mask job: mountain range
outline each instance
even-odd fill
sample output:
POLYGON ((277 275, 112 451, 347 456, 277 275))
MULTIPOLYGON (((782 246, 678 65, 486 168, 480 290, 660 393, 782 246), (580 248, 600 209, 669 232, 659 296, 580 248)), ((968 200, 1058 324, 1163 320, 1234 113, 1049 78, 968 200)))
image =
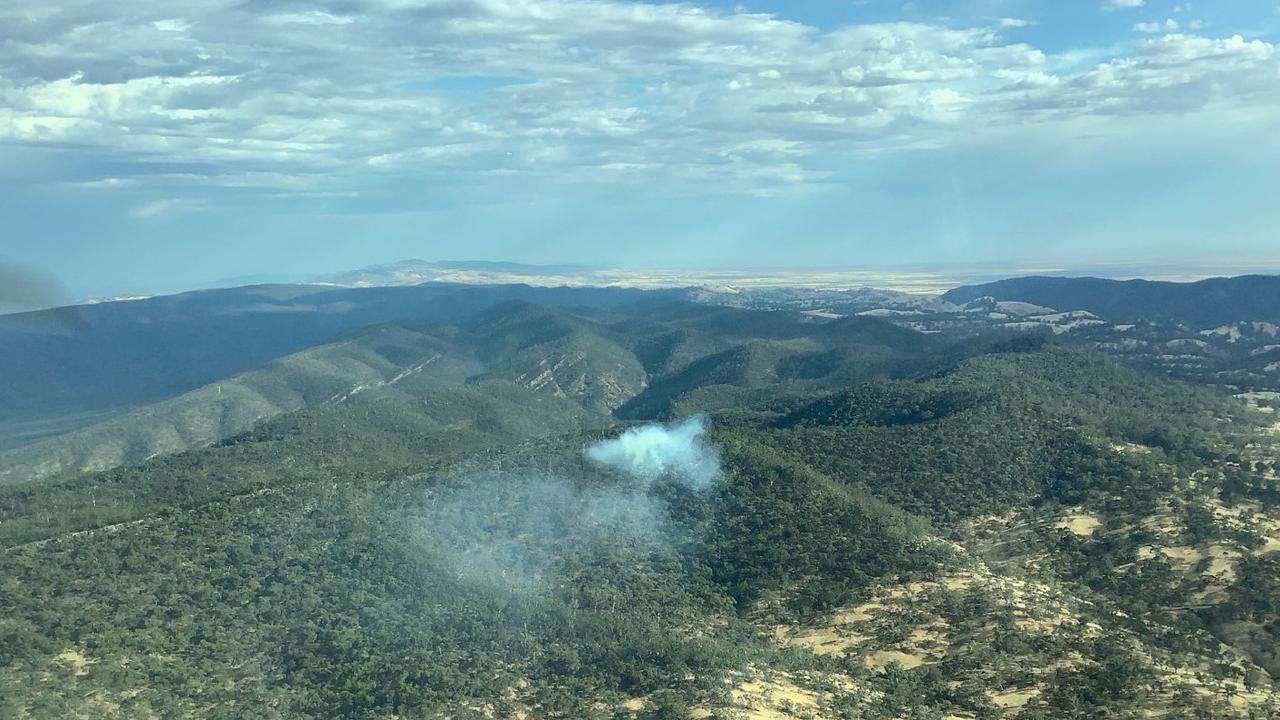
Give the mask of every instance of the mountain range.
POLYGON ((606 291, 596 288, 483 287, 441 284, 406 287, 345 288, 299 285, 271 285, 202 291, 123 302, 112 302, 0 316, 0 446, 53 434, 182 393, 369 326, 384 323, 422 324, 460 318, 489 306, 514 299, 534 299, 549 306, 622 303, 635 298, 638 291, 606 291))
MULTIPOLYGON (((1276 397, 1238 385, 1241 372, 1267 377, 1256 336, 1212 334, 1183 317, 1072 306, 1090 294, 1045 296, 986 287, 907 301, 895 294, 430 285, 387 288, 260 286, 0 317, 7 446, 0 459, 0 717, 833 718, 1273 717, 1280 712, 1280 489, 1276 397), (1197 339, 1219 355, 1213 367, 1158 365, 1170 342, 1197 339)), ((1229 327, 1271 320, 1240 315, 1229 327)))

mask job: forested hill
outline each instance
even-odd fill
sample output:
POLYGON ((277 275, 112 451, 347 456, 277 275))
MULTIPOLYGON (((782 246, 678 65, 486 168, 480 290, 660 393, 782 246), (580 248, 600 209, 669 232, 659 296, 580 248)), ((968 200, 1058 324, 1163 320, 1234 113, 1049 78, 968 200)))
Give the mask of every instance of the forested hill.
MULTIPOLYGON (((1216 391, 1170 381, 1040 336, 974 337, 959 343, 865 318, 832 321, 800 313, 718 309, 661 300, 572 308, 519 301, 493 304, 454 322, 368 328, 237 378, 236 393, 281 414, 213 443, 98 472, 66 472, 0 488, 0 718, 462 718, 874 720, 893 718, 1268 718, 1280 715, 1280 494, 1274 417, 1216 391), (358 374, 361 390, 338 392, 332 375, 358 374)), ((207 388, 155 412, 172 420, 218 400, 207 388)))
POLYGON ((456 321, 493 305, 519 299, 551 306, 607 307, 662 293, 596 288, 538 288, 522 285, 481 287, 446 284, 431 284, 407 287, 351 288, 299 285, 263 285, 193 292, 126 302, 114 302, 0 316, 0 448, 54 434, 183 393, 378 323, 421 324, 456 321))
POLYGON ((1007 279, 985 284, 955 288, 942 296, 944 300, 960 305, 984 297, 991 297, 999 301, 1023 302, 1064 311, 1085 310, 1111 322, 1166 321, 1184 323, 1195 328, 1209 328, 1241 321, 1280 322, 1280 276, 1252 275, 1227 278, 1215 278, 1189 283, 1150 281, 1141 279, 1121 281, 1088 277, 1052 277, 1038 276, 1007 279))
MULTIPOLYGON (((935 344, 931 337, 872 318, 821 319, 793 312, 765 312, 703 306, 668 299, 662 294, 554 291, 545 296, 575 305, 572 309, 503 298, 529 296, 531 288, 490 289, 477 303, 471 293, 446 292, 411 317, 411 327, 379 324, 203 386, 48 439, 0 452, 0 484, 34 480, 66 472, 101 470, 223 440, 279 414, 317 405, 343 403, 360 394, 376 396, 439 386, 482 386, 500 380, 550 396, 574 398, 588 412, 642 417, 656 413, 667 417, 714 385, 726 398, 707 397, 698 409, 737 403, 746 394, 771 392, 770 384, 792 391, 825 387, 840 378, 849 380, 905 372, 935 344), (432 321, 442 316, 462 318, 449 325, 432 321)), ((24 393, 37 397, 41 386, 33 384, 46 369, 39 365, 13 376, 24 393)), ((219 330, 229 338, 254 337, 260 329, 251 327, 219 330)), ((226 361, 244 362, 249 350, 232 348, 226 361)), ((220 362, 216 357, 202 360, 205 374, 220 362)))

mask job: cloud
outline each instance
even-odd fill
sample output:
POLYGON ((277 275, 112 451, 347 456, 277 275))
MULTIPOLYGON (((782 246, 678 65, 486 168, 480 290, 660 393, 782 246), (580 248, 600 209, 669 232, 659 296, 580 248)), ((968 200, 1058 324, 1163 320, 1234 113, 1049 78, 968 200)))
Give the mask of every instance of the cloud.
POLYGON ((997 25, 1002 28, 1018 28, 1027 27, 1033 24, 1030 21, 1018 18, 1007 17, 998 19, 997 25))
POLYGON ((585 449, 587 459, 601 466, 617 470, 642 483, 648 484, 664 477, 670 477, 686 483, 696 489, 705 488, 717 480, 722 474, 718 452, 704 438, 708 425, 705 416, 696 416, 668 425, 653 424, 629 429, 617 438, 596 443, 585 449))
POLYGON ((1166 19, 1163 23, 1159 22, 1144 22, 1136 23, 1133 27, 1134 31, 1150 34, 1154 34, 1164 32, 1177 32, 1180 28, 1180 24, 1175 19, 1166 19))
POLYGON ((1216 101, 1251 98, 1261 102, 1273 101, 1276 96, 1277 51, 1275 46, 1260 40, 1245 40, 1239 35, 1224 39, 1213 39, 1181 34, 1170 34, 1138 43, 1134 55, 1105 63, 1072 79, 1070 86, 1053 99, 1068 105, 1081 103, 1097 108, 1098 113, 1173 113, 1191 111, 1216 101))
POLYGON ((355 17, 336 15, 325 12, 312 10, 314 11, 287 13, 281 13, 262 16, 259 21, 266 24, 273 25, 299 24, 304 25, 344 25, 355 22, 355 17))
POLYGON ((65 183, 121 182, 113 191, 149 195, 139 213, 161 198, 254 191, 279 197, 357 197, 390 205, 410 187, 439 198, 466 188, 479 196, 512 198, 528 187, 626 185, 676 193, 752 194, 830 181, 833 173, 866 156, 945 145, 963 138, 968 127, 998 128, 1106 117, 1114 130, 1140 132, 1142 115, 1173 112, 1275 109, 1277 61, 1268 42, 1177 35, 1170 46, 1052 52, 1002 38, 999 30, 1027 23, 1008 17, 990 27, 901 22, 819 28, 768 14, 617 0, 350 0, 299 10, 222 0, 201 0, 176 13, 173 6, 124 0, 111 5, 65 2, 54 13, 0 8, 9 43, 0 66, 0 141, 38 148, 70 148, 101 172, 100 177, 66 176, 65 183), (1199 43, 1221 48, 1173 64, 1167 54, 1199 43))
POLYGON ((180 202, 174 199, 163 199, 144 203, 134 208, 131 212, 132 217, 139 219, 148 219, 162 214, 170 210, 180 202))
POLYGON ((1112 10, 1143 7, 1145 4, 1145 0, 1106 0, 1103 6, 1104 10, 1112 10))

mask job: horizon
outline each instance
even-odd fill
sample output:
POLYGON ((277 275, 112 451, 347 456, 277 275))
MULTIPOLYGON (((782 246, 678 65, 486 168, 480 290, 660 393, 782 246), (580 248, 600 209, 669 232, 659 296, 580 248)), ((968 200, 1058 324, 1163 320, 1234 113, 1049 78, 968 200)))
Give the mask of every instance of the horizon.
POLYGON ((1218 278, 1280 275, 1280 263, 1221 263, 1213 267, 1172 264, 1129 263, 1059 266, 986 263, 908 263, 854 266, 696 267, 631 267, 566 263, 525 263, 513 261, 411 258, 357 268, 304 275, 262 273, 221 278, 206 285, 156 289, 123 289, 111 293, 79 294, 61 284, 55 276, 29 267, 0 265, 0 315, 106 302, 129 301, 204 291, 263 285, 308 285, 352 288, 420 284, 411 280, 379 278, 376 273, 399 269, 436 267, 446 276, 439 279, 428 278, 421 281, 484 285, 525 284, 539 286, 628 287, 642 289, 727 286, 742 289, 796 288, 831 292, 859 289, 885 290, 925 296, 941 294, 953 288, 1013 278, 1032 276, 1186 283, 1218 278))

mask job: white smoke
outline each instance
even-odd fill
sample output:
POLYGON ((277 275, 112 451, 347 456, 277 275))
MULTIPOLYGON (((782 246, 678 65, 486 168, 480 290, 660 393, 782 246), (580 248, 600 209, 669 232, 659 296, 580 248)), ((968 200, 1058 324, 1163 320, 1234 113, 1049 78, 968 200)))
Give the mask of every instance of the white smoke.
POLYGON ((635 490, 584 487, 567 479, 537 472, 469 469, 460 473, 446 485, 428 490, 419 520, 424 546, 456 580, 477 587, 488 587, 498 593, 530 596, 549 591, 556 583, 561 557, 597 545, 606 545, 616 552, 633 552, 640 558, 671 551, 673 530, 661 501, 635 490))
POLYGON ((427 491, 420 520, 425 544, 460 582, 492 586, 508 593, 529 595, 547 591, 559 571, 559 556, 602 542, 617 551, 623 548, 641 558, 672 552, 683 529, 673 524, 661 499, 651 494, 653 482, 666 477, 696 490, 707 487, 721 476, 719 453, 704 437, 709 425, 701 415, 665 426, 656 424, 633 428, 616 438, 587 445, 583 452, 589 462, 624 473, 629 481, 612 488, 575 481, 558 473, 528 469, 461 465, 449 474, 446 483, 427 491))
POLYGON ((651 483, 662 477, 670 477, 681 481, 695 489, 706 488, 722 475, 719 454, 704 438, 708 425, 707 418, 699 415, 666 426, 655 424, 629 429, 617 438, 592 444, 585 449, 585 456, 596 464, 618 470, 645 484, 651 483))

